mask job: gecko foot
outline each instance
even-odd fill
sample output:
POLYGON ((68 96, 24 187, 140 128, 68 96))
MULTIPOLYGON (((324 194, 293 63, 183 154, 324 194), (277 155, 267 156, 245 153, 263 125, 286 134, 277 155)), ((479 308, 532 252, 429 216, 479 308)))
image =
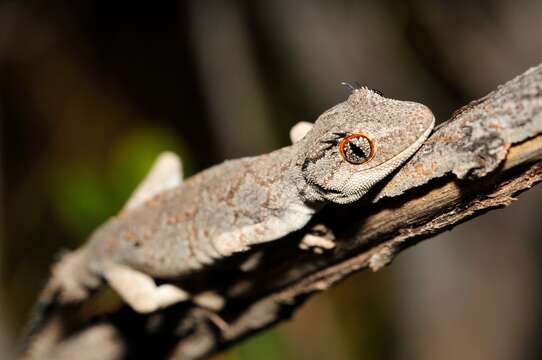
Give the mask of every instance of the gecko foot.
POLYGON ((137 313, 149 313, 176 303, 187 300, 190 296, 185 291, 173 285, 169 284, 157 285, 151 277, 143 273, 123 265, 114 264, 109 266, 104 275, 111 287, 116 290, 126 303, 132 307, 137 313))
POLYGON ((318 224, 311 228, 309 233, 304 236, 299 245, 299 248, 303 250, 307 250, 311 249, 314 253, 318 254, 322 254, 325 250, 329 250, 335 247, 334 239, 334 235, 331 230, 322 224, 318 224))
POLYGON ((56 290, 60 290, 59 295, 61 303, 74 303, 82 301, 88 297, 90 291, 98 287, 101 281, 99 277, 87 267, 86 260, 86 253, 82 250, 77 250, 72 252, 68 252, 62 255, 61 259, 52 267, 52 288, 56 290))

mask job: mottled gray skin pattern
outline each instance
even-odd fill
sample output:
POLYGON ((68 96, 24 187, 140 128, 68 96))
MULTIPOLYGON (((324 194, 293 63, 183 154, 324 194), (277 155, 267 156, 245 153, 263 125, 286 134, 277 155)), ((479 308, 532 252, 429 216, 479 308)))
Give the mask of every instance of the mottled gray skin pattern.
POLYGON ((326 202, 349 203, 357 200, 414 154, 430 133, 434 124, 433 114, 426 106, 416 103, 387 99, 366 88, 354 90, 347 100, 322 114, 308 133, 299 141, 292 145, 265 155, 224 162, 188 179, 178 187, 159 194, 139 207, 122 213, 99 228, 84 246, 72 256, 71 266, 60 262, 56 267, 57 280, 55 285, 65 301, 79 301, 86 297, 86 289, 98 286, 110 264, 122 264, 155 278, 178 278, 209 265, 221 258, 248 249, 251 245, 275 240, 303 227, 326 202), (374 157, 364 164, 354 165, 344 160, 338 150, 337 144, 345 135, 354 132, 366 133, 377 143, 374 157))
POLYGON ((295 217, 307 222, 315 211, 313 207, 305 206, 292 179, 295 168, 295 151, 291 146, 266 155, 228 161, 200 173, 186 180, 180 187, 163 192, 128 214, 123 214, 109 221, 92 236, 87 247, 89 253, 94 253, 89 258, 93 268, 99 271, 104 261, 112 261, 128 265, 154 277, 177 277, 211 264, 216 260, 246 249, 249 245, 282 236, 287 230, 280 227, 271 227, 274 219, 285 219, 295 217), (249 237, 252 230, 255 236, 249 237), (230 244, 221 244, 229 240, 230 244))

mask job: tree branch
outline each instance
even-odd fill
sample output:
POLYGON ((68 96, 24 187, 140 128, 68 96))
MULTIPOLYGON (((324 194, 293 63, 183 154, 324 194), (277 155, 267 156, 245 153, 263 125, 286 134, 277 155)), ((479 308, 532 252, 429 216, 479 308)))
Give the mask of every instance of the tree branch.
POLYGON ((213 314, 192 305, 180 304, 150 316, 137 315, 125 306, 98 317, 88 314, 89 304, 58 314, 36 338, 43 344, 35 354, 46 354, 57 359, 70 358, 75 352, 78 358, 95 355, 95 348, 101 348, 100 359, 115 358, 119 356, 183 359, 201 358, 229 346, 290 316, 309 295, 326 289, 353 272, 369 268, 376 271, 389 264, 398 253, 420 241, 493 209, 509 205, 517 195, 542 180, 542 65, 538 65, 485 97, 462 108, 436 130, 419 151, 390 181, 353 206, 328 206, 316 218, 313 224, 324 224, 335 233, 337 246, 334 250, 319 255, 299 250, 297 246, 304 230, 275 242, 256 247, 248 253, 239 255, 187 280, 188 288, 218 292, 226 297, 226 306, 219 314, 213 314))

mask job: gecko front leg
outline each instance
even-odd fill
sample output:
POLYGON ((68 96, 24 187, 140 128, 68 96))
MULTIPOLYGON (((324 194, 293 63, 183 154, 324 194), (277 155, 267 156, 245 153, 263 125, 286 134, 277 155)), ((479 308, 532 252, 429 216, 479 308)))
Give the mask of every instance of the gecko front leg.
MULTIPOLYGON (((299 244, 299 248, 303 250, 313 250, 315 253, 320 254, 327 250, 333 249, 335 246, 334 239, 334 235, 331 230, 322 224, 318 224, 308 231, 310 232, 304 236, 299 244)), ((290 130, 290 138, 292 143, 296 143, 303 139, 308 132, 313 128, 313 123, 302 121, 294 125, 290 130)))

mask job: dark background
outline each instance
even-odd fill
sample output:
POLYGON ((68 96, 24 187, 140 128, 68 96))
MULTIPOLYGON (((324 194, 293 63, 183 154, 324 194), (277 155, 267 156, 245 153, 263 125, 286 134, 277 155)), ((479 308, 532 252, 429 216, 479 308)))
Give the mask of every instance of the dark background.
MULTIPOLYGON (((346 98, 348 91, 338 83, 354 79, 391 97, 421 102, 431 107, 441 122, 456 109, 542 61, 542 3, 538 1, 424 1, 420 0, 350 1, 67 1, 0 1, 1 236, 0 245, 0 359, 9 358, 25 318, 59 250, 80 245, 90 231, 123 205, 158 153, 169 148, 181 154, 188 175, 229 158, 263 153, 288 144, 288 129, 299 120, 313 121, 319 113, 346 98)), ((542 192, 541 188, 527 192, 517 204, 469 223, 411 249, 387 269, 377 274, 363 273, 312 299, 292 320, 243 343, 216 358, 238 359, 539 359, 542 354, 541 270, 542 192)))

